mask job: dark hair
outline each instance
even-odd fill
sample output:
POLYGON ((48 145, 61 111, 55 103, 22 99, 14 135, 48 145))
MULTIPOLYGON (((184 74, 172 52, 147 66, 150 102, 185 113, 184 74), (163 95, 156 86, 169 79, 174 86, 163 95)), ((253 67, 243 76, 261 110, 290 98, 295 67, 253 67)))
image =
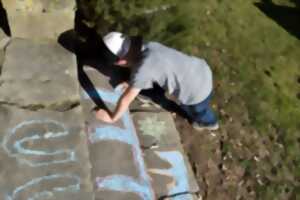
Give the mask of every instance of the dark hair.
POLYGON ((142 48, 143 42, 143 38, 140 36, 131 36, 130 39, 130 46, 128 51, 125 56, 118 58, 121 59, 126 59, 130 66, 131 65, 140 62, 143 56, 142 48))

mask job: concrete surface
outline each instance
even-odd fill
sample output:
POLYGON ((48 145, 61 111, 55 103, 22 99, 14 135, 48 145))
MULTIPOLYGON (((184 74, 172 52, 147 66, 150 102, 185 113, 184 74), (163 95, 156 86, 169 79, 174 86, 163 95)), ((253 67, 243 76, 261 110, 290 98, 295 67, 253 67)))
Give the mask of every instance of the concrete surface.
POLYGON ((62 33, 68 30, 73 29, 74 25, 75 10, 75 0, 58 0, 60 1, 52 0, 2 0, 3 7, 4 7, 7 13, 12 36, 15 37, 32 39, 31 38, 39 39, 50 38, 55 39, 62 33))
POLYGON ((126 199, 125 195, 134 194, 141 199, 158 199, 165 198, 177 200, 183 200, 196 199, 194 193, 200 191, 197 184, 187 158, 184 154, 181 144, 179 134, 176 130, 173 120, 170 114, 166 112, 157 113, 143 112, 136 112, 133 114, 134 124, 138 133, 137 137, 131 121, 131 117, 128 112, 116 124, 106 124, 95 119, 95 111, 97 99, 93 101, 89 98, 100 98, 112 112, 122 92, 113 90, 112 86, 109 83, 111 79, 110 77, 116 75, 111 72, 104 75, 97 70, 85 65, 84 73, 94 87, 82 88, 82 105, 84 110, 89 140, 89 147, 92 166, 92 176, 96 183, 95 190, 102 191, 95 196, 100 199, 110 198, 115 199, 126 199), (153 189, 154 194, 144 186, 153 189))
POLYGON ((90 181, 90 167, 85 135, 83 131, 83 121, 81 117, 81 109, 78 107, 66 112, 43 111, 35 112, 17 108, 12 106, 2 106, 0 108, 0 125, 1 129, 0 140, 0 161, 1 165, 0 170, 0 199, 10 200, 11 199, 36 199, 34 198, 44 199, 49 196, 52 199, 66 199, 66 197, 74 194, 83 198, 92 194, 92 185, 90 181))
POLYGON ((144 156, 148 170, 152 179, 152 185, 157 197, 170 197, 181 200, 182 199, 186 200, 195 198, 191 194, 200 191, 188 160, 183 150, 181 143, 179 134, 176 128, 171 114, 164 112, 159 113, 143 112, 138 112, 133 114, 133 118, 141 143, 144 144, 144 156))
POLYGON ((74 55, 52 40, 39 41, 20 39, 12 39, 6 50, 6 55, 2 70, 1 79, 2 84, 0 88, 0 102, 7 104, 11 104, 32 109, 46 108, 61 111, 69 109, 79 103, 79 84, 77 80, 77 67, 75 55, 74 55))
MULTIPOLYGON (((1 71, 4 60, 5 52, 5 48, 9 42, 10 40, 10 38, 6 36, 6 35, 0 27, 0 73, 1 75, 1 71)), ((0 84, 1 86, 1 82, 0 84)))
POLYGON ((135 195, 134 198, 146 200, 151 200, 155 199, 154 194, 152 190, 150 177, 147 172, 138 138, 135 131, 133 123, 128 112, 115 124, 106 124, 96 119, 93 109, 96 106, 90 97, 95 98, 100 98, 107 107, 114 109, 121 93, 114 91, 108 83, 102 81, 108 79, 104 75, 91 68, 85 67, 86 75, 94 86, 94 88, 88 87, 82 90, 82 104, 85 115, 87 130, 89 141, 89 153, 91 158, 92 170, 92 179, 95 185, 94 187, 95 191, 101 191, 96 193, 96 199, 115 199, 117 200, 128 199, 128 195, 135 195))
POLYGON ((136 112, 132 114, 132 115, 136 128, 139 134, 138 134, 141 143, 144 148, 159 147, 179 147, 181 144, 179 133, 177 131, 171 115, 167 112, 153 113, 155 112, 136 112))

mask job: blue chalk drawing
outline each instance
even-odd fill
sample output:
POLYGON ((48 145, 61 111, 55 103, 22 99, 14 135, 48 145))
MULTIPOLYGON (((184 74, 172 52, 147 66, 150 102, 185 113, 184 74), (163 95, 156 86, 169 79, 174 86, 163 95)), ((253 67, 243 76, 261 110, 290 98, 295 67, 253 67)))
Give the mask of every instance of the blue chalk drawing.
MULTIPOLYGON (((155 151, 155 152, 160 158, 169 162, 169 163, 173 166, 168 169, 150 169, 149 171, 154 173, 168 176, 173 177, 175 182, 173 187, 173 184, 170 188, 168 196, 169 195, 170 196, 186 192, 189 192, 190 187, 189 189, 188 173, 185 164, 184 159, 181 153, 177 151, 169 151, 163 152, 155 151)), ((193 200, 193 199, 192 195, 186 194, 188 195, 181 195, 172 197, 173 200, 193 200)))
MULTIPOLYGON (((137 137, 135 133, 135 129, 129 115, 128 111, 122 118, 125 129, 122 129, 118 127, 108 126, 96 128, 94 133, 90 134, 89 139, 93 143, 103 140, 110 140, 122 142, 131 145, 135 164, 139 170, 140 180, 136 180, 131 177, 117 174, 105 177, 97 177, 96 182, 98 189, 105 189, 123 192, 132 192, 137 194, 144 200, 152 200, 155 198, 153 192, 150 179, 146 169, 140 148, 140 145, 137 137)), ((162 159, 170 163, 172 167, 168 169, 149 169, 154 173, 172 177, 174 180, 174 184, 169 186, 168 196, 173 196, 172 200, 193 200, 193 196, 190 194, 182 194, 190 190, 188 178, 188 174, 182 154, 178 151, 165 151, 167 152, 158 151, 154 152, 162 159)), ((98 93, 104 101, 114 104, 116 104, 121 95, 119 90, 114 92, 115 93, 105 91, 97 88, 98 93)), ((87 93, 84 98, 88 98, 87 93)))
MULTIPOLYGON (((123 142, 128 144, 132 146, 134 162, 138 169, 140 174, 139 180, 135 180, 128 176, 120 175, 116 175, 105 177, 96 177, 96 184, 99 189, 104 189, 117 191, 130 192, 136 193, 138 195, 144 200, 154 200, 154 195, 151 184, 150 178, 146 171, 146 169, 142 155, 138 138, 137 137, 133 123, 130 118, 128 111, 127 111, 122 118, 125 129, 117 128, 119 127, 109 126, 96 128, 94 133, 90 135, 89 140, 93 143, 102 140, 110 140, 123 142)), ((120 91, 110 92, 101 89, 97 89, 97 92, 105 102, 113 104, 117 103, 121 95, 120 91)), ((84 98, 89 98, 89 96, 84 92, 84 98)))
POLYGON ((128 176, 120 175, 113 175, 108 177, 100 178, 99 177, 96 179, 97 185, 97 187, 101 189, 102 188, 109 189, 114 191, 125 192, 132 192, 139 195, 142 199, 154 199, 150 195, 152 190, 148 187, 146 187, 138 181, 128 176))
POLYGON ((94 143, 98 141, 105 140, 113 140, 118 141, 124 143, 126 143, 130 145, 134 145, 135 143, 134 139, 132 137, 130 132, 117 127, 107 126, 109 127, 97 128, 95 129, 95 133, 90 135, 89 139, 94 143))
POLYGON ((69 174, 54 174, 52 175, 36 178, 18 187, 13 191, 11 195, 7 195, 4 200, 12 200, 19 199, 18 196, 23 192, 31 188, 36 186, 45 184, 45 182, 50 181, 52 181, 58 179, 67 179, 71 182, 74 182, 74 184, 67 185, 66 187, 54 187, 50 190, 43 191, 35 194, 27 199, 28 200, 43 199, 47 198, 52 197, 56 194, 54 193, 63 192, 76 192, 80 190, 80 178, 77 176, 69 174))
POLYGON ((45 166, 53 164, 58 164, 76 161, 75 152, 70 149, 63 149, 50 151, 44 150, 35 150, 28 148, 24 148, 22 145, 26 142, 38 142, 38 140, 42 140, 67 136, 69 133, 63 124, 53 120, 33 120, 29 121, 25 121, 19 124, 14 128, 4 137, 2 145, 4 149, 10 157, 15 157, 19 162, 23 163, 32 167, 36 167, 45 166), (49 124, 53 124, 60 128, 62 131, 54 133, 50 131, 43 134, 43 135, 36 133, 26 133, 23 138, 12 141, 12 137, 17 136, 23 136, 17 133, 22 133, 22 129, 26 130, 27 126, 41 125, 39 124, 45 125, 49 124), (43 157, 47 158, 46 161, 34 161, 27 156, 36 156, 43 157), (14 143, 11 147, 10 142, 14 143), (63 157, 64 157, 59 159, 56 157, 63 157))

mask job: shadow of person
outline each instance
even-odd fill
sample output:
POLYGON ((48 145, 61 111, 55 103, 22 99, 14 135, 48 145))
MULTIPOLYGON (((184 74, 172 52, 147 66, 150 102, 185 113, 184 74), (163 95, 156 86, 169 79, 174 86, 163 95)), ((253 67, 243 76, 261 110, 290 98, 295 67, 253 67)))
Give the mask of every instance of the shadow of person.
MULTIPOLYGON (((93 101, 97 107, 103 108, 108 110, 107 107, 99 95, 93 83, 88 76, 84 70, 84 66, 88 66, 91 67, 108 78, 109 80, 109 84, 114 88, 120 83, 124 81, 128 81, 130 78, 130 70, 127 68, 112 65, 115 58, 109 51, 102 40, 96 33, 90 34, 87 40, 81 41, 77 35, 74 30, 69 30, 61 34, 58 41, 62 46, 76 54, 78 66, 78 79, 81 86, 93 101)), ((183 117, 188 119, 188 117, 175 102, 168 99, 165 95, 165 91, 157 85, 154 84, 154 87, 152 89, 144 90, 139 94, 151 100, 155 103, 159 105, 164 109, 171 112, 174 112, 183 117)))
POLYGON ((300 12, 299 3, 297 4, 298 6, 294 8, 294 7, 283 6, 274 4, 271 0, 262 0, 261 2, 255 3, 253 4, 262 11, 266 15, 271 18, 275 21, 282 27, 291 34, 300 39, 300 12))
POLYGON ((2 1, 0 0, 0 28, 2 28, 2 29, 5 33, 6 35, 11 36, 11 32, 10 27, 8 22, 7 13, 5 9, 3 8, 2 1))
POLYGON ((78 80, 82 88, 89 96, 93 101, 97 107, 100 107, 108 110, 107 107, 97 92, 97 90, 93 83, 85 72, 84 66, 94 67, 92 68, 96 69, 106 76, 110 76, 110 84, 114 85, 116 81, 112 76, 113 72, 106 67, 108 63, 107 55, 108 53, 103 51, 106 50, 102 46, 98 38, 94 37, 90 37, 87 41, 82 41, 75 31, 76 30, 69 30, 60 34, 58 38, 58 43, 60 43, 63 47, 72 52, 76 55, 77 63, 78 80))

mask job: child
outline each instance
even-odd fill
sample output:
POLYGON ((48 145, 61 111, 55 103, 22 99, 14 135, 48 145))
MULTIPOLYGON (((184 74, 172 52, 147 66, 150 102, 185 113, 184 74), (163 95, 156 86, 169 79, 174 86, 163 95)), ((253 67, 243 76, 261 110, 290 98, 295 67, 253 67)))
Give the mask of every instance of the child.
POLYGON ((131 78, 129 83, 122 83, 121 87, 123 87, 124 92, 120 99, 114 112, 110 114, 106 111, 102 109, 98 110, 96 114, 97 118, 108 123, 113 123, 119 119, 142 89, 147 89, 152 88, 154 82, 166 90, 177 98, 180 103, 182 108, 193 121, 193 127, 197 130, 217 130, 219 127, 217 119, 209 104, 212 94, 213 85, 212 82, 212 73, 207 63, 202 59, 196 57, 190 56, 171 48, 157 42, 150 42, 143 44, 141 38, 137 37, 129 37, 118 32, 112 32, 103 37, 103 41, 112 54, 116 57, 114 64, 123 67, 129 67, 131 70, 131 78))

